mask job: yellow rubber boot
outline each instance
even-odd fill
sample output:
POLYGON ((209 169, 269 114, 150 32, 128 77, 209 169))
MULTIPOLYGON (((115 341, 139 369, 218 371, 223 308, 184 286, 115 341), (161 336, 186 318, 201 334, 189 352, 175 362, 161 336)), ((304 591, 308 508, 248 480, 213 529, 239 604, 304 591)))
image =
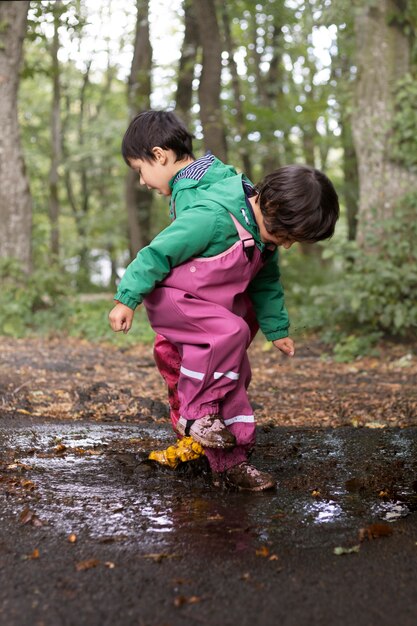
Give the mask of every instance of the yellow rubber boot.
POLYGON ((184 462, 197 459, 204 454, 204 450, 200 444, 194 441, 192 437, 183 437, 182 439, 177 441, 175 445, 170 446, 164 450, 151 451, 148 458, 170 468, 174 469, 178 466, 180 462, 184 462))

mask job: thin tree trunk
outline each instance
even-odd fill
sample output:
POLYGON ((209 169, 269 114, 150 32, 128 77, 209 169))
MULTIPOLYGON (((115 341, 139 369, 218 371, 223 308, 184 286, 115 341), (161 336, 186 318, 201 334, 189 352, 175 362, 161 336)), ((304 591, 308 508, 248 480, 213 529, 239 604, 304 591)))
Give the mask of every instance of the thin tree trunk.
MULTIPOLYGON (((150 108, 152 58, 152 49, 150 41, 149 22, 149 0, 137 0, 137 22, 134 49, 131 70, 128 82, 128 101, 130 118, 134 117, 139 112, 150 108)), ((131 258, 134 258, 139 250, 148 244, 151 238, 150 232, 152 199, 152 193, 148 190, 140 187, 138 177, 133 170, 129 170, 126 178, 125 191, 125 196, 128 215, 128 220, 130 251, 131 258)))
MULTIPOLYGON (((343 151, 343 160, 342 164, 344 177, 343 192, 346 208, 346 213, 348 232, 348 241, 356 241, 359 193, 358 164, 352 134, 352 91, 350 87, 352 79, 352 67, 354 63, 352 59, 352 52, 354 48, 353 39, 353 24, 348 24, 346 29, 338 33, 337 47, 339 51, 332 61, 330 82, 337 85, 337 90, 339 94, 338 101, 340 112, 341 139, 343 151)), ((327 165, 322 158, 321 168, 325 170, 327 165)))
MULTIPOLYGON (((80 200, 78 204, 78 209, 76 217, 77 230, 80 242, 79 255, 79 269, 77 279, 79 288, 84 289, 90 285, 90 250, 87 241, 87 218, 90 208, 90 189, 88 177, 88 166, 85 158, 80 163, 79 171, 80 193, 80 200)), ((91 58, 87 64, 82 85, 80 95, 80 111, 78 119, 78 144, 82 153, 84 151, 85 139, 85 127, 86 97, 92 62, 91 58)))
POLYGON ((223 161, 227 161, 227 149, 220 97, 221 87, 221 74, 222 66, 221 59, 222 47, 214 0, 192 0, 199 30, 199 38, 202 48, 202 70, 199 87, 200 116, 203 129, 205 147, 223 161))
POLYGON ((344 184, 344 195, 346 207, 348 230, 348 241, 356 241, 359 192, 358 170, 356 154, 353 143, 352 133, 350 124, 342 119, 341 124, 342 134, 341 132, 343 151, 344 151, 343 162, 344 184))
POLYGON ((234 96, 234 105, 236 109, 236 117, 237 131, 240 137, 240 141, 238 145, 238 149, 242 162, 244 173, 252 180, 252 166, 249 154, 247 137, 248 133, 243 105, 243 97, 241 92, 240 83, 236 62, 234 58, 235 48, 230 28, 230 17, 227 8, 227 4, 223 2, 222 9, 223 28, 225 39, 226 47, 229 57, 229 69, 231 74, 232 84, 232 88, 234 96))
POLYGON ((59 177, 58 170, 61 158, 61 125, 60 102, 61 95, 60 84, 60 69, 58 57, 59 44, 59 38, 58 29, 60 25, 60 15, 59 6, 62 0, 56 0, 56 5, 54 8, 54 32, 51 49, 53 93, 52 99, 51 122, 51 160, 49 176, 49 186, 50 190, 49 207, 50 229, 51 227, 50 242, 50 248, 52 260, 57 260, 59 257, 59 218, 60 210, 58 189, 59 181, 59 177))
POLYGON ((191 121, 192 94, 193 96, 192 84, 194 77, 195 66, 197 61, 198 41, 198 29, 193 9, 192 0, 184 0, 184 23, 185 29, 179 65, 177 90, 176 97, 176 112, 188 128, 191 121))
POLYGON ((19 82, 19 71, 22 58, 22 48, 25 35, 29 2, 2 1, 0 5, 0 151, 0 258, 14 257, 18 259, 26 270, 30 272, 32 259, 31 254, 32 203, 28 180, 26 175, 19 133, 17 98, 19 82))
MULTIPOLYGON (((252 60, 254 67, 255 80, 259 103, 268 113, 272 110, 278 110, 282 103, 283 89, 282 52, 281 40, 282 34, 282 26, 275 11, 272 15, 273 22, 271 39, 269 43, 272 53, 268 72, 264 75, 261 70, 262 57, 259 51, 256 15, 256 6, 252 17, 251 36, 253 42, 252 51, 252 60)), ((288 142, 288 138, 284 136, 282 140, 275 138, 271 128, 271 132, 265 132, 262 138, 264 153, 262 160, 262 168, 264 172, 270 172, 286 162, 292 162, 285 159, 288 142)))

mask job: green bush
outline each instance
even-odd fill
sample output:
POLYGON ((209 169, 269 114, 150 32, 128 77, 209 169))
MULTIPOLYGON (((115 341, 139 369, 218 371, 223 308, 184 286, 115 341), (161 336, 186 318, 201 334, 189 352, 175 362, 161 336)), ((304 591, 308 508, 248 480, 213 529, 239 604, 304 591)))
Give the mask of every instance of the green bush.
POLYGON ((417 138, 415 130, 417 111, 417 85, 415 76, 407 72, 398 82, 396 86, 395 97, 395 104, 393 122, 393 126, 391 134, 390 154, 392 159, 407 168, 417 170, 417 138))
POLYGON ((82 298, 77 298, 73 301, 71 314, 67 331, 70 336, 78 337, 87 339, 91 341, 102 341, 112 343, 121 346, 126 346, 141 343, 151 343, 155 334, 149 324, 143 305, 136 310, 133 323, 132 328, 127 335, 120 333, 114 333, 109 326, 108 318, 108 314, 113 305, 111 297, 102 300, 94 299, 91 301, 86 301, 82 298))
POLYGON ((137 310, 132 329, 129 334, 115 333, 109 328, 108 313, 113 305, 111 294, 102 298, 98 295, 77 295, 71 283, 72 277, 57 266, 39 268, 30 275, 26 274, 16 260, 0 260, 0 277, 2 288, 0 292, 0 335, 22 337, 33 335, 52 336, 59 334, 96 341, 105 341, 121 346, 152 342, 154 335, 142 306, 137 310))
POLYGON ((26 335, 32 329, 47 326, 53 322, 59 329, 64 326, 68 317, 67 300, 71 292, 70 283, 63 271, 54 266, 45 267, 38 269, 30 275, 23 271, 19 263, 13 259, 1 259, 0 264, 0 278, 2 286, 0 293, 0 334, 19 337, 26 335))
POLYGON ((417 327, 417 310, 415 294, 417 293, 417 224, 415 217, 417 210, 417 194, 406 196, 397 208, 395 217, 384 221, 379 226, 379 232, 369 237, 364 246, 360 247, 350 242, 343 247, 327 253, 333 257, 333 262, 341 267, 334 281, 326 286, 313 286, 310 291, 313 306, 318 314, 319 326, 324 332, 324 340, 336 342, 336 352, 348 352, 350 347, 352 353, 365 349, 365 344, 357 342, 355 347, 352 337, 367 336, 369 346, 383 336, 397 338, 415 335, 417 327))

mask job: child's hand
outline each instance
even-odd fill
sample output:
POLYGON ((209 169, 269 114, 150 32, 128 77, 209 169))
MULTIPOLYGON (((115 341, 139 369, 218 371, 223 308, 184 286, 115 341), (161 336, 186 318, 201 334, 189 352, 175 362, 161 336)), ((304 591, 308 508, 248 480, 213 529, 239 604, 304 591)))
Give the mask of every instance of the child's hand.
POLYGON ((294 356, 295 350, 295 346, 293 341, 290 337, 286 337, 273 341, 274 346, 278 349, 285 354, 289 356, 294 356))
POLYGON ((129 331, 132 325, 133 318, 134 314, 134 310, 119 302, 109 313, 109 319, 110 325, 113 331, 117 332, 121 331, 125 334, 129 331))

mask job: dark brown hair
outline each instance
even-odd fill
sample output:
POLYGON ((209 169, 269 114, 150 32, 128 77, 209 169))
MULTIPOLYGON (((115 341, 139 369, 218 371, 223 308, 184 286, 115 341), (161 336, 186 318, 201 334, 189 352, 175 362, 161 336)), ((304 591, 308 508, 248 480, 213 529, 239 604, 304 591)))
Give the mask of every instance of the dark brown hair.
POLYGON ((297 241, 313 243, 331 237, 334 232, 336 222, 339 217, 339 206, 338 197, 333 185, 326 175, 320 171, 304 165, 289 165, 280 168, 267 175, 256 188, 259 195, 260 208, 263 216, 266 230, 273 235, 285 234, 297 241))
POLYGON ((176 155, 176 161, 179 161, 188 156, 194 157, 192 150, 192 141, 193 137, 188 131, 182 121, 173 112, 148 110, 140 113, 132 120, 127 129, 122 141, 122 155, 127 164, 130 165, 129 159, 135 159, 137 158, 149 161, 156 160, 152 149, 158 146, 164 149, 172 149, 176 155))

